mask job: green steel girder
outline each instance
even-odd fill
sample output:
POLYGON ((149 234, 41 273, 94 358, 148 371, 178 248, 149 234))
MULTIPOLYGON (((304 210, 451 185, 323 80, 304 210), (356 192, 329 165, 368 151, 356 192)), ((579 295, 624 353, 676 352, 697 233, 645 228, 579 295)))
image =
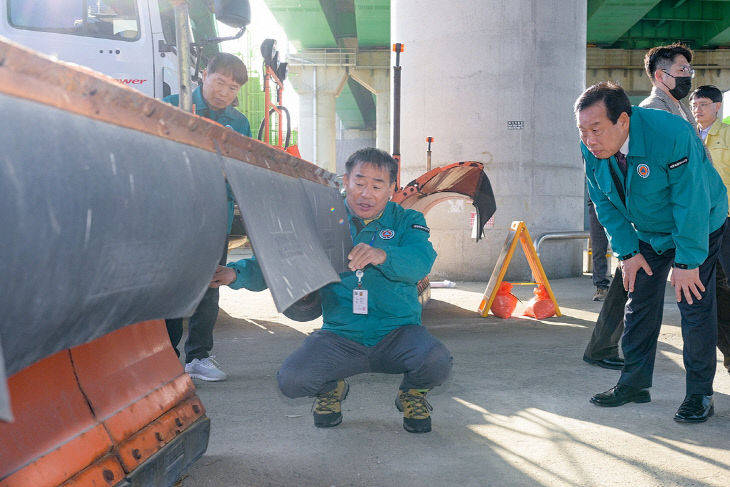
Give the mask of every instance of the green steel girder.
POLYGON ((726 0, 634 0, 630 1, 612 0, 589 0, 588 9, 587 43, 605 47, 632 49, 645 49, 655 46, 679 41, 687 44, 694 49, 730 46, 730 2, 726 0))
POLYGON ((341 39, 356 38, 357 34, 355 15, 354 0, 320 0, 320 4, 338 45, 342 47, 341 39))
POLYGON ((272 13, 285 30, 290 40, 298 49, 343 47, 337 40, 350 38, 357 39, 357 45, 361 48, 388 47, 390 43, 390 0, 265 0, 272 13))
POLYGON ((335 37, 319 0, 266 0, 267 5, 276 19, 286 32, 290 41, 297 49, 316 48, 328 48, 337 47, 335 37))
POLYGON ((355 18, 357 26, 358 44, 360 48, 386 47, 390 45, 390 0, 354 0, 355 14, 355 18))
POLYGON ((352 93, 349 82, 344 86, 342 91, 336 100, 336 112, 346 129, 357 128, 363 128, 364 124, 363 117, 352 93))
MULTIPOLYGON (((643 49, 679 41, 684 42, 694 49, 710 49, 718 47, 730 47, 730 0, 587 0, 587 44, 610 48, 643 49)), ((390 46, 390 0, 265 0, 297 49, 333 47, 350 47, 373 48, 390 46)), ((368 128, 374 118, 374 107, 371 94, 361 93, 358 87, 352 88, 354 82, 350 81, 337 101, 337 113, 348 128, 368 128)))
POLYGON ((352 78, 348 79, 342 94, 337 99, 337 112, 343 122, 345 128, 350 129, 374 130, 376 125, 375 115, 376 111, 374 95, 352 78), (347 118, 342 115, 350 114, 347 118))
MULTIPOLYGON (((360 48, 388 47, 390 43, 390 0, 265 0, 273 15, 285 30, 290 41, 298 50, 307 49, 343 47, 352 47, 356 44, 360 48)), ((363 129, 367 130, 375 128, 375 104, 373 95, 353 80, 349 79, 345 87, 337 99, 336 112, 346 128, 363 129)))
POLYGON ((730 46, 730 0, 727 0, 723 2, 715 2, 718 12, 718 18, 709 24, 706 29, 705 35, 701 40, 702 43, 710 46, 730 46))
POLYGON ((616 42, 659 2, 659 0, 588 0, 587 42, 599 45, 612 45, 616 42))

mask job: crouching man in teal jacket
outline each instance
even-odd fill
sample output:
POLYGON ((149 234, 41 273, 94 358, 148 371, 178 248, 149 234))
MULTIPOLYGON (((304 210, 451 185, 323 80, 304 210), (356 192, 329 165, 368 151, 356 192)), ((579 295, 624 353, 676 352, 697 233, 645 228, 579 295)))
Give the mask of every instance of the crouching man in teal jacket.
MULTIPOLYGON (((429 229, 422 214, 389 201, 395 189, 397 164, 391 156, 381 150, 369 148, 357 151, 347 159, 344 179, 349 224, 355 246, 349 254, 349 270, 340 274, 341 282, 329 284, 319 291, 322 300, 323 326, 306 338, 302 346, 287 358, 277 374, 280 389, 289 398, 316 396, 313 411, 315 427, 332 427, 342 423, 341 402, 347 395, 349 388, 346 378, 361 373, 372 372, 404 375, 394 404, 403 414, 403 427, 411 433, 431 432, 430 406, 425 397, 428 390, 443 383, 451 371, 452 357, 446 347, 421 326, 421 306, 418 300, 417 282, 428 274, 437 255, 429 240, 429 229)), ((261 290, 266 286, 254 257, 219 267, 210 286, 227 285, 235 289, 261 290)))
POLYGON ((574 104, 580 134, 588 190, 599 220, 606 230, 613 250, 619 257, 628 298, 624 314, 625 328, 621 343, 626 361, 616 387, 591 397, 591 402, 599 406, 616 407, 630 402, 649 403, 657 344, 662 318, 665 284, 671 268, 671 281, 680 312, 686 380, 685 398, 674 417, 675 421, 693 423, 706 421, 713 412, 713 383, 716 365, 717 328, 715 294, 715 267, 728 209, 726 189, 719 175, 706 155, 704 148, 692 125, 681 118, 668 112, 631 106, 627 96, 621 87, 612 83, 600 83, 587 89, 574 104))

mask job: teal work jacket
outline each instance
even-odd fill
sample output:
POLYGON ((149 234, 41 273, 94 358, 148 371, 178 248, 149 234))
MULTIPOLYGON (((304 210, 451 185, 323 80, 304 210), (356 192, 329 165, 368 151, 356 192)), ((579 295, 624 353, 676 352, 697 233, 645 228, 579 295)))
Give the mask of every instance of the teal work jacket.
MULTIPOLYGON (((192 93, 192 103, 195 109, 195 114, 214 121, 224 126, 229 126, 238 133, 250 137, 252 136, 249 121, 247 117, 230 105, 219 112, 208 107, 202 95, 202 87, 198 86, 192 93)), ((163 101, 171 104, 175 106, 179 106, 179 94, 174 94, 163 98, 163 101)))
MULTIPOLYGON (((329 284, 320 290, 322 302, 323 320, 322 329, 330 331, 366 346, 374 346, 389 333, 400 326, 421 324, 421 305, 418 299, 417 282, 428 275, 437 255, 429 239, 429 231, 422 213, 414 210, 406 209, 395 203, 389 202, 380 217, 371 221, 358 232, 353 220, 359 218, 347 212, 354 244, 364 243, 386 251, 385 263, 376 266, 370 265, 365 268, 361 288, 368 291, 368 315, 353 314, 352 296, 358 282, 355 272, 347 271, 340 274, 341 282, 329 284)), ((255 257, 227 264, 237 272, 237 279, 229 286, 235 289, 244 288, 257 291, 267 288, 255 257)))
POLYGON ((598 159, 581 143, 589 194, 594 203, 598 219, 606 230, 613 250, 622 261, 639 253, 639 240, 647 242, 659 255, 671 249, 676 249, 674 262, 690 269, 698 267, 708 256, 708 234, 721 227, 727 217, 728 201, 724 184, 706 154, 702 142, 691 125, 679 117, 664 111, 633 106, 629 130, 628 170, 625 179, 614 156, 607 159, 598 159), (621 200, 619 188, 613 181, 612 168, 625 194, 625 203, 621 200))
MULTIPOLYGON (((246 116, 231 106, 219 111, 213 110, 208 107, 202 95, 202 87, 198 86, 192 93, 192 103, 195 108, 195 113, 200 116, 212 120, 225 126, 228 126, 237 132, 248 137, 252 136, 249 122, 246 116)), ((227 225, 227 230, 230 234, 234 217, 234 210, 235 198, 228 183, 226 183, 228 212, 227 225)), ((161 100, 175 106, 179 106, 179 94, 174 94, 166 97, 161 100)))

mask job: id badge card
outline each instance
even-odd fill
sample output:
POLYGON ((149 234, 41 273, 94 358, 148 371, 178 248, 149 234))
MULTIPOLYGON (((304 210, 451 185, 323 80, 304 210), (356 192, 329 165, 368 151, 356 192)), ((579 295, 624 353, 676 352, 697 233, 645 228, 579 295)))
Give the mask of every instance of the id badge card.
POLYGON ((363 289, 353 289, 353 314, 368 315, 368 291, 363 289))
POLYGON ((357 287, 353 291, 353 314, 368 315, 368 310, 367 297, 368 291, 363 289, 362 288, 362 279, 365 273, 360 269, 358 269, 355 274, 358 280, 357 287))

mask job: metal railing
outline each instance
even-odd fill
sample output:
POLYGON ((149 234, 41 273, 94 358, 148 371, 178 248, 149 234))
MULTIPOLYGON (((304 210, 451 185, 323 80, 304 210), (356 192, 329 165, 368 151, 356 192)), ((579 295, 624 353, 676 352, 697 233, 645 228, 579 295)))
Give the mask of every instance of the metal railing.
POLYGON ((353 48, 325 48, 321 49, 309 49, 288 55, 288 65, 328 66, 333 66, 354 67, 357 63, 357 50, 353 48))
POLYGON ((591 234, 587 231, 583 231, 581 232, 563 232, 549 233, 545 234, 534 240, 534 244, 537 256, 540 257, 540 248, 543 242, 550 240, 557 240, 580 239, 589 239, 591 234))

